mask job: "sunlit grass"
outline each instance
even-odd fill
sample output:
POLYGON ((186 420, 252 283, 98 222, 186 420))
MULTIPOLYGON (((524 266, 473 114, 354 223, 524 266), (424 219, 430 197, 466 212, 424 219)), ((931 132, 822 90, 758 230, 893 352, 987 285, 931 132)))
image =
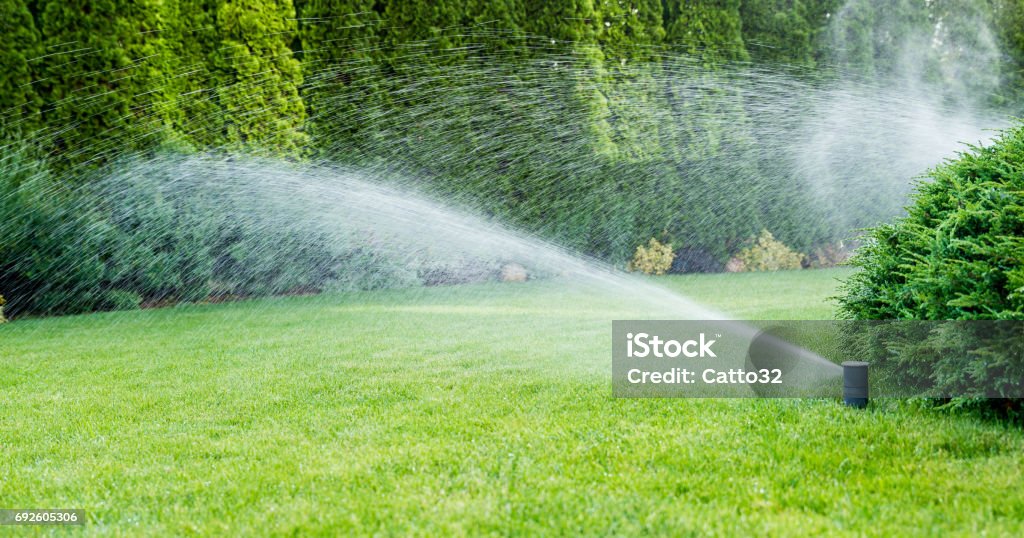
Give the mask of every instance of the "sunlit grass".
MULTIPOLYGON (((825 533, 888 536, 917 534, 1014 535, 1024 531, 1023 433, 1010 427, 883 401, 867 411, 849 410, 833 400, 614 400, 610 384, 610 320, 624 309, 605 298, 546 281, 279 299, 16 322, 0 328, 0 508, 59 507, 86 509, 90 519, 81 532, 121 534, 417 534, 425 536, 499 534, 805 535, 825 533)), ((656 281, 743 318, 828 318, 833 310, 826 300, 845 271, 807 271, 790 273, 667 277, 656 281)))

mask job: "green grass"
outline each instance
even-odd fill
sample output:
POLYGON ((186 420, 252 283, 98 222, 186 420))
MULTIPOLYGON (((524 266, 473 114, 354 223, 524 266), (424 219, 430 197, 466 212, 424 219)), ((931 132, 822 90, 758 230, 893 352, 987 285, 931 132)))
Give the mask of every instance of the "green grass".
MULTIPOLYGON (((260 534, 577 535, 581 534, 742 535, 1019 535, 1024 532, 1024 432, 1008 426, 892 402, 879 402, 864 412, 845 408, 834 400, 615 400, 610 389, 610 319, 644 313, 613 298, 565 286, 556 281, 319 296, 16 322, 0 328, 0 508, 61 507, 86 509, 90 519, 78 532, 115 535, 260 534)), ((787 273, 667 277, 657 281, 743 318, 794 318, 830 317, 829 297, 844 270, 787 273)))

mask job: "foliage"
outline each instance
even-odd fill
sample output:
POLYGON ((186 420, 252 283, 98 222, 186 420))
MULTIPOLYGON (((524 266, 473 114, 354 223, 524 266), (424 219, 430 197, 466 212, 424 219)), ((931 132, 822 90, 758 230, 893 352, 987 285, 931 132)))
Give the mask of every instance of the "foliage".
POLYGON ((24 313, 46 313, 59 314, 102 309, 105 303, 107 289, 103 286, 105 261, 111 252, 107 247, 113 230, 89 208, 74 204, 74 194, 51 178, 44 167, 21 152, 10 154, 0 165, 0 278, 9 297, 8 313, 14 317, 24 313))
MULTIPOLYGON (((949 102, 965 101, 970 102, 1003 101, 1003 54, 1000 50, 998 35, 1009 37, 1008 24, 1015 22, 1012 10, 992 10, 997 3, 959 0, 928 2, 913 0, 847 0, 835 14, 836 24, 831 27, 835 61, 845 70, 883 79, 928 81, 949 102)), ((1002 44, 1012 47, 1012 42, 1004 39, 1002 44)))
MULTIPOLYGON (((0 139, 32 135, 65 187, 53 201, 36 195, 34 203, 73 238, 78 226, 114 235, 95 246, 101 253, 99 277, 90 272, 95 256, 85 251, 75 266, 90 289, 135 291, 145 299, 282 289, 290 280, 273 271, 271 259, 241 253, 247 234, 222 228, 208 244, 176 224, 198 217, 149 214, 147 226, 172 226, 166 245, 187 249, 176 265, 159 248, 146 245, 93 210, 87 215, 62 214, 56 206, 80 204, 70 184, 83 181, 82 165, 101 166, 125 151, 153 152, 162 149, 250 151, 304 158, 312 154, 344 165, 373 166, 421 181, 423 189, 589 255, 620 264, 632 258, 635 244, 663 230, 663 241, 687 244, 688 256, 677 258, 675 272, 718 268, 747 236, 769 226, 785 244, 802 251, 835 238, 816 224, 821 218, 791 208, 807 206, 804 186, 774 174, 757 154, 757 138, 747 120, 748 96, 708 74, 726 73, 732 60, 824 65, 828 21, 844 18, 852 46, 838 62, 858 72, 892 72, 902 64, 879 54, 885 41, 955 11, 957 3, 787 0, 637 0, 633 2, 474 0, 443 2, 383 0, 251 0, 103 1, 5 0, 0 47, 0 139), (682 85, 670 74, 691 62, 704 70, 682 85), (247 282, 211 276, 241 265, 253 271, 247 282), (234 254, 211 262, 208 248, 234 254), (717 188, 743 177, 743 189, 717 188), (258 286, 256 275, 274 282, 258 286)), ((1023 4, 1015 0, 999 0, 943 27, 944 35, 972 45, 970 17, 995 24, 1012 66, 1024 64, 1019 27, 1023 4)), ((22 246, 44 258, 43 241, 52 240, 53 257, 71 256, 76 246, 60 249, 55 236, 22 246)), ((307 251, 302 259, 323 268, 331 256, 377 264, 351 252, 325 254, 318 260, 307 251)), ((941 49, 921 64, 932 76, 944 75, 936 56, 966 53, 941 49)), ((283 234, 277 238, 296 248, 301 239, 283 234)), ((111 303, 97 296, 86 301, 98 308, 111 303)), ((1007 85, 1020 77, 1007 71, 1007 85)))
MULTIPOLYGON (((990 146, 975 148, 931 170, 928 181, 920 181, 905 218, 872 229, 851 263, 861 269, 845 283, 839 302, 842 314, 853 319, 986 320, 1024 320, 1024 138, 1024 126, 1019 125, 1002 133, 990 146)), ((979 338, 962 338, 952 345, 935 331, 914 340, 913 346, 951 350, 933 355, 945 358, 929 364, 918 364, 905 375, 920 383, 934 383, 937 388, 955 391, 968 378, 985 387, 1003 387, 1005 382, 1020 383, 1020 353, 1010 363, 995 361, 984 355, 970 355, 957 351, 985 341, 979 338)), ((875 360, 905 362, 912 366, 913 356, 880 354, 875 360)))
POLYGON ((640 272, 650 275, 664 275, 670 268, 675 255, 670 244, 664 244, 660 242, 655 238, 651 238, 646 246, 642 245, 638 245, 631 261, 627 266, 627 270, 640 272))
POLYGON ((837 267, 847 263, 854 250, 853 246, 848 245, 841 241, 840 242, 828 243, 814 247, 804 260, 804 263, 807 267, 815 269, 837 267))
POLYGON ((820 42, 832 13, 843 4, 844 0, 744 0, 740 7, 743 40, 752 57, 759 61, 811 66, 821 59, 822 46, 820 42))
POLYGON ((97 170, 87 186, 72 190, 53 180, 43 165, 17 152, 0 165, 0 279, 9 298, 8 314, 64 314, 97 310, 128 309, 147 304, 198 301, 213 297, 248 297, 336 289, 365 289, 406 285, 416 279, 380 253, 367 253, 360 245, 332 240, 310 220, 293 215, 283 218, 269 207, 254 209, 247 193, 184 182, 178 157, 166 157, 150 167, 143 163, 121 162, 97 170))
POLYGON ((366 250, 363 245, 330 237, 312 216, 277 210, 278 201, 261 198, 258 192, 206 181, 204 172, 218 178, 210 163, 200 171, 192 168, 188 157, 169 155, 153 161, 129 162, 97 181, 91 196, 97 206, 108 205, 104 217, 117 234, 111 247, 118 256, 108 264, 107 279, 112 287, 137 292, 145 302, 192 301, 222 297, 246 297, 315 292, 328 288, 368 289, 401 285, 407 281, 386 257, 366 250), (117 197, 116 205, 102 202, 117 197))
POLYGON ((219 31, 214 22, 215 14, 212 10, 212 3, 207 0, 179 0, 164 3, 164 11, 166 28, 164 34, 171 59, 170 66, 175 75, 168 83, 169 92, 174 96, 176 106, 169 110, 170 136, 185 146, 199 149, 217 147, 225 143, 221 122, 222 110, 213 85, 217 79, 211 56, 219 43, 219 31))
POLYGON ((3 313, 3 308, 6 303, 6 301, 2 295, 0 295, 0 323, 3 323, 7 321, 3 313))
POLYGON ((105 294, 104 303, 100 306, 104 310, 131 310, 138 309, 143 301, 142 296, 138 293, 132 291, 122 290, 112 290, 105 294))
POLYGON ((1017 103, 1016 108, 1020 116, 1020 104, 1024 95, 1024 0, 994 0, 993 5, 993 18, 998 35, 1001 50, 1005 51, 1005 56, 1002 60, 1004 67, 1004 79, 1001 92, 1006 100, 1010 103, 1017 103))
POLYGON ((23 0, 0 0, 0 13, 4 14, 0 20, 0 64, 3 68, 0 72, 0 140, 26 136, 37 126, 40 98, 32 84, 33 78, 29 61, 40 55, 41 47, 40 36, 27 3, 23 0))
POLYGON ((428 263, 417 269, 417 277, 424 286, 450 285, 485 282, 494 280, 505 272, 505 267, 501 266, 495 262, 487 262, 480 260, 474 260, 453 259, 447 261, 435 263, 428 263))
POLYGON ((800 269, 804 255, 792 250, 780 241, 776 240, 770 232, 765 229, 753 240, 753 244, 743 249, 736 255, 736 259, 742 264, 742 271, 771 271, 800 269))
POLYGON ((375 8, 376 0, 297 0, 295 6, 299 19, 297 33, 301 49, 298 54, 302 66, 304 81, 301 91, 309 116, 306 130, 317 150, 329 153, 331 147, 337 145, 349 146, 351 140, 359 140, 361 128, 367 127, 361 117, 366 111, 377 109, 388 100, 382 82, 382 27, 384 22, 375 8))
POLYGON ((929 172, 930 181, 920 181, 906 217, 873 229, 866 237, 866 242, 851 262, 862 269, 846 285, 839 303, 847 316, 856 319, 1024 319, 1024 203, 1024 174, 1024 127, 1018 126, 1004 132, 994 143, 986 147, 976 147, 929 172))
POLYGON ((166 83, 171 74, 167 42, 162 34, 164 26, 160 0, 39 0, 36 10, 46 52, 39 62, 33 63, 33 78, 39 81, 37 87, 45 102, 42 112, 42 122, 52 130, 42 134, 45 149, 55 156, 55 163, 63 168, 84 163, 96 163, 126 150, 149 148, 163 139, 169 109, 174 107, 173 95, 168 93, 166 83))
POLYGON ((671 0, 665 2, 666 41, 700 58, 707 64, 713 64, 725 60, 743 60, 749 57, 743 42, 741 30, 742 24, 739 10, 741 2, 737 0, 708 0, 697 2, 686 0, 671 0))
POLYGON ((220 41, 210 53, 209 60, 214 78, 213 85, 219 108, 219 136, 225 146, 288 155, 297 155, 306 143, 306 136, 301 130, 306 116, 305 107, 299 93, 302 78, 301 67, 290 49, 290 33, 296 31, 295 11, 291 0, 219 0, 214 3, 212 14, 220 41))
POLYGON ((715 273, 720 272, 724 269, 724 265, 720 259, 707 249, 698 247, 684 247, 676 250, 672 265, 669 271, 671 273, 715 273))
POLYGON ((560 41, 565 41, 577 43, 593 43, 598 31, 598 22, 594 2, 587 0, 556 0, 551 2, 525 2, 526 18, 529 22, 528 31, 560 41))

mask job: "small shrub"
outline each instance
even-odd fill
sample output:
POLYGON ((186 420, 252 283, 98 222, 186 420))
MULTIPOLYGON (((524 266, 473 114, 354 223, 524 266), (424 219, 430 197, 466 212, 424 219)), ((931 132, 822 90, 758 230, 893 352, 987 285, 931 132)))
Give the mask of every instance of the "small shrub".
POLYGON ((740 251, 735 258, 741 265, 738 271, 769 271, 801 269, 804 255, 794 251, 781 242, 775 239, 771 233, 765 228, 755 240, 754 244, 740 251))
POLYGON ((3 306, 7 303, 2 295, 0 295, 0 323, 4 323, 7 321, 4 316, 3 313, 3 306))
POLYGON ((51 177, 42 161, 34 160, 25 152, 13 151, 0 161, 0 278, 11 300, 6 307, 7 313, 15 317, 25 314, 58 314, 75 313, 100 308, 105 259, 111 256, 107 243, 111 230, 95 213, 92 207, 76 204, 73 192, 51 177))
POLYGON ((671 245, 661 243, 656 238, 651 238, 646 246, 642 245, 637 247, 631 262, 627 266, 627 271, 636 271, 651 275, 664 275, 671 267, 674 255, 671 245))
POLYGON ((10 299, 5 311, 10 315, 58 315, 100 310, 118 310, 227 297, 248 297, 336 289, 369 289, 415 283, 415 275, 386 256, 353 240, 329 235, 312 215, 289 211, 284 204, 253 207, 252 192, 219 182, 205 182, 206 174, 218 171, 180 156, 169 155, 152 160, 131 160, 88 172, 72 181, 59 181, 48 172, 46 163, 16 152, 0 159, 0 280, 10 299))

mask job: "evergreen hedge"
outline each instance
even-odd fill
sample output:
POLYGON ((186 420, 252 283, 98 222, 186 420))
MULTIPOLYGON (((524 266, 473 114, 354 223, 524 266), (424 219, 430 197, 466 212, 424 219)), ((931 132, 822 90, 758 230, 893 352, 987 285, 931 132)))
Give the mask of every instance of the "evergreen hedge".
POLYGON ((169 52, 163 32, 165 25, 161 2, 157 0, 40 0, 34 7, 46 53, 32 64, 36 88, 46 98, 42 111, 44 147, 58 168, 67 169, 97 162, 117 155, 126 150, 146 149, 160 142, 166 135, 168 109, 174 107, 174 98, 167 84, 172 74, 169 52))
MULTIPOLYGON (((377 167, 415 180, 417 187, 598 258, 624 264, 643 240, 654 235, 701 253, 708 267, 717 267, 749 236, 766 227, 788 245, 804 251, 831 238, 823 225, 828 210, 810 206, 798 178, 785 179, 761 160, 744 111, 750 100, 716 80, 704 88, 696 77, 725 70, 729 61, 744 60, 762 43, 771 60, 810 65, 822 58, 824 30, 841 1, 771 0, 638 0, 631 2, 484 0, 247 0, 0 0, 4 40, 0 44, 0 137, 5 143, 27 137, 47 154, 54 181, 74 185, 88 180, 88 167, 101 166, 125 151, 149 153, 162 146, 200 150, 240 149, 303 158, 313 154, 335 163, 377 167), (684 63, 666 49, 687 53, 684 63), (690 59, 704 70, 695 75, 690 59)), ((883 59, 874 57, 873 3, 853 2, 864 40, 856 51, 870 70, 885 70, 883 59)), ((903 0, 880 8, 894 14, 893 29, 920 23, 922 6, 903 0)), ((40 218, 74 221, 52 202, 18 191, 10 200, 43 205, 40 218)), ((999 4, 1000 21, 1013 21, 1019 5, 1009 2, 999 4)), ((1022 43, 1015 28, 999 33, 1008 44, 1022 43)), ((93 290, 93 273, 78 273, 93 290)), ((53 259, 64 255, 61 245, 53 244, 53 259)), ((41 226, 18 216, 24 226, 41 226)), ((83 253, 83 271, 91 255, 83 253)))

